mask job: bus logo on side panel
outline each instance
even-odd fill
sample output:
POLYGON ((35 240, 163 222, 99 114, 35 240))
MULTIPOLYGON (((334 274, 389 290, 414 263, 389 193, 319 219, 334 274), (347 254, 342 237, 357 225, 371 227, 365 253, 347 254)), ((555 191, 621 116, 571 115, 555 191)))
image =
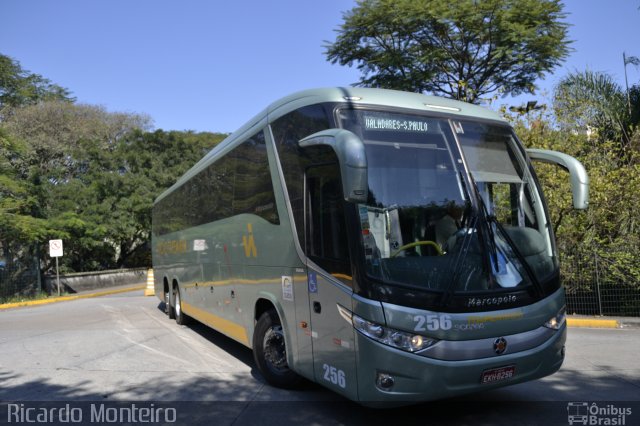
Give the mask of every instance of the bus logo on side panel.
POLYGON ((252 226, 251 222, 247 224, 248 233, 249 233, 248 237, 245 235, 243 235, 242 240, 242 245, 244 248, 245 255, 247 258, 252 257, 257 257, 257 250, 253 234, 252 226))

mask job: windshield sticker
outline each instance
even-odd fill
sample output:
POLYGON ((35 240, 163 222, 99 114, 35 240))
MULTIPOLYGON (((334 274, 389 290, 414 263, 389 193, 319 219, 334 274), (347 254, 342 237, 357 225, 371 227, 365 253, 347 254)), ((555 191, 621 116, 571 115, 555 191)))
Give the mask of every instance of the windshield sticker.
POLYGON ((362 228, 363 232, 370 229, 369 220, 369 214, 367 206, 363 204, 359 205, 359 214, 362 228))
POLYGON ((361 224, 362 235, 365 252, 365 258, 367 262, 373 264, 374 266, 378 266, 379 261, 374 254, 376 250, 376 244, 374 236, 372 233, 369 218, 369 210, 366 205, 360 204, 359 207, 359 216, 361 224))
POLYGON ((378 117, 367 115, 364 116, 365 130, 393 131, 400 131, 409 132, 426 133, 429 129, 428 122, 419 120, 408 120, 389 118, 378 117))
POLYGON ((512 262, 508 261, 505 255, 501 251, 497 251, 495 262, 492 262, 492 268, 498 282, 501 287, 516 287, 522 280, 522 278, 513 265, 512 262))

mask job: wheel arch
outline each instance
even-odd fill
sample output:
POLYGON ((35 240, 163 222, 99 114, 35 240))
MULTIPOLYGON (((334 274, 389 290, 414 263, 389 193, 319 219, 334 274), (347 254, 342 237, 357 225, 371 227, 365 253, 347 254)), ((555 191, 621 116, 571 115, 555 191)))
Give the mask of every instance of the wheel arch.
POLYGON ((253 320, 249 332, 250 343, 254 353, 254 359, 263 375, 268 376, 260 365, 261 359, 263 363, 265 358, 260 358, 262 351, 259 346, 254 345, 254 338, 260 338, 256 336, 256 328, 262 328, 257 332, 261 334, 263 326, 259 326, 259 319, 267 312, 273 310, 278 317, 284 338, 286 350, 286 359, 288 367, 295 378, 289 377, 286 382, 274 383, 267 377, 267 381, 273 385, 286 388, 295 388, 300 382, 301 378, 300 374, 297 370, 296 361, 298 354, 295 323, 295 318, 291 318, 292 322, 288 322, 282 305, 276 296, 267 292, 260 292, 254 304, 253 320))
MULTIPOLYGON (((253 336, 257 322, 262 314, 272 309, 275 311, 279 318, 284 332, 285 340, 287 347, 292 348, 294 347, 294 340, 292 334, 292 325, 288 323, 283 311, 281 304, 273 294, 266 292, 260 292, 257 296, 256 302, 254 304, 254 311, 253 320, 250 325, 251 329, 249 331, 249 340, 253 348, 253 336)), ((288 356, 289 362, 293 362, 292 351, 289 351, 288 356)))
MULTIPOLYGON (((278 312, 276 307, 272 300, 264 297, 260 297, 256 302, 254 308, 254 313, 253 320, 254 326, 262 314, 272 309, 278 312)), ((278 313, 279 317, 281 315, 278 313)))

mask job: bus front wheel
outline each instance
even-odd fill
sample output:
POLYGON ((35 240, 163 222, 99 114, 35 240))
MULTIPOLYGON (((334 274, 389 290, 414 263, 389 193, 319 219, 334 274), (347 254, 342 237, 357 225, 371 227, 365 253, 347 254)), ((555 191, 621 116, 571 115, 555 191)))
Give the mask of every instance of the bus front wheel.
POLYGON ((302 379, 299 375, 289 368, 287 361, 287 357, 284 334, 280 320, 275 310, 269 310, 261 315, 257 322, 253 337, 253 347, 254 359, 261 373, 269 384, 276 387, 292 389, 296 387, 300 384, 302 379))

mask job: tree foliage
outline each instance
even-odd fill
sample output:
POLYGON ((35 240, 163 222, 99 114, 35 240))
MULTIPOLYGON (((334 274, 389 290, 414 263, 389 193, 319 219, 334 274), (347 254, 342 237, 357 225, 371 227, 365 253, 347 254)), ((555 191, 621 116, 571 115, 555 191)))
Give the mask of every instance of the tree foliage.
POLYGON ((111 112, 100 106, 74 103, 67 90, 36 74, 23 70, 18 62, 0 54, 0 260, 14 263, 26 255, 40 254, 40 264, 43 270, 49 270, 51 260, 46 254, 46 240, 60 238, 65 241, 65 255, 61 260, 61 271, 88 271, 131 266, 150 266, 150 250, 151 208, 154 199, 225 136, 221 134, 153 131, 151 118, 142 114, 111 112))
POLYGON ((27 146, 7 133, 4 129, 0 128, 0 239, 6 247, 8 241, 30 241, 42 238, 46 235, 49 229, 46 222, 34 216, 33 213, 36 209, 37 202, 34 196, 33 187, 27 178, 28 174, 25 158, 28 151, 27 146))
MULTIPOLYGON (((3 214, 0 220, 0 242, 7 246, 16 241, 41 245, 41 253, 46 254, 45 244, 48 239, 59 238, 65 240, 65 255, 61 260, 62 271, 86 271, 133 266, 150 266, 150 250, 151 208, 154 198, 171 184, 220 140, 224 135, 202 133, 150 131, 151 121, 145 115, 108 112, 102 107, 57 101, 49 101, 13 108, 0 125, 0 205, 3 214)), ((44 270, 50 267, 48 256, 41 256, 44 270)))
MULTIPOLYGON (((590 203, 587 211, 577 211, 572 208, 571 190, 567 173, 555 166, 539 163, 534 163, 549 206, 561 259, 561 270, 568 293, 576 290, 575 284, 579 282, 581 288, 595 290, 596 280, 604 287, 637 289, 640 285, 640 265, 637 261, 640 256, 640 198, 633 195, 640 193, 640 152, 636 150, 619 153, 619 141, 601 137, 596 141, 584 131, 568 131, 554 126, 555 118, 538 111, 532 121, 529 117, 530 126, 524 122, 522 116, 514 118, 516 131, 527 147, 549 149, 564 152, 580 160, 588 172, 590 183, 590 203)), ((630 314, 636 312, 638 307, 630 302, 626 309, 630 314)), ((569 100, 559 98, 557 93, 555 101, 568 102, 569 100)), ((619 300, 622 306, 629 301, 619 300)))
POLYGON ((52 100, 73 101, 70 92, 66 89, 37 74, 24 70, 18 62, 8 56, 0 54, 0 112, 6 107, 15 107, 35 104, 42 101, 52 100))
POLYGON ((344 21, 334 42, 327 45, 326 56, 331 63, 351 66, 355 64, 362 74, 359 85, 431 93, 476 103, 489 94, 499 91, 504 95, 510 94, 533 93, 536 80, 559 65, 568 56, 567 24, 563 22, 562 3, 557 0, 359 0, 356 7, 344 14, 344 21))
MULTIPOLYGON (((620 294, 626 289, 637 292, 640 287, 640 265, 637 260, 640 256, 640 198, 636 196, 640 191, 640 86, 636 84, 630 90, 631 112, 628 106, 626 94, 609 74, 586 70, 569 74, 563 78, 554 91, 553 110, 555 117, 538 117, 535 126, 528 127, 518 123, 518 131, 529 146, 540 147, 565 152, 581 160, 588 172, 590 180, 590 206, 586 212, 574 212, 570 207, 570 190, 565 174, 549 166, 536 164, 548 198, 562 259, 561 268, 569 293, 579 287, 583 290, 595 290, 596 281, 601 288, 613 289, 620 294), (571 283, 581 283, 574 288, 571 283), (554 123, 560 124, 556 129, 554 123)), ((638 302, 622 297, 615 300, 617 312, 638 315, 638 302)))
POLYGON ((627 107, 627 100, 626 93, 610 74, 586 70, 582 72, 575 72, 568 75, 561 80, 554 92, 554 111, 561 128, 566 131, 588 131, 593 141, 600 144, 611 141, 616 143, 611 146, 620 156, 632 149, 634 133, 640 123, 640 85, 633 86, 630 91, 631 113, 627 107))

